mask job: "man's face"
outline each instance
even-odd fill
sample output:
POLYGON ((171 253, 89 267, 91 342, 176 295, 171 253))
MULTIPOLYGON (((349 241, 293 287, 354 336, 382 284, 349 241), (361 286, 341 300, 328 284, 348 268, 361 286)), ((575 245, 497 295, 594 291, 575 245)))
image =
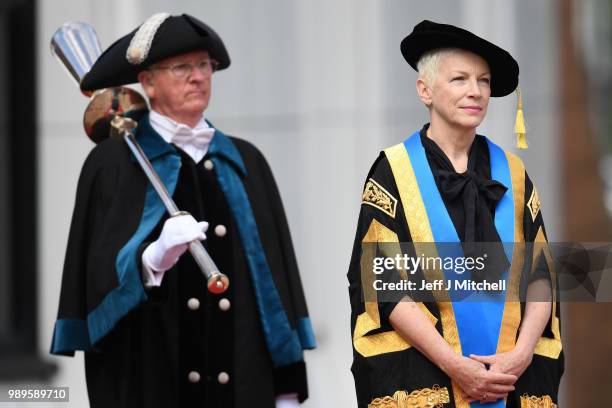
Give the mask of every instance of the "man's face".
POLYGON ((186 123, 183 118, 200 117, 208 105, 211 93, 211 72, 206 72, 198 68, 206 65, 206 61, 210 62, 210 57, 206 51, 194 51, 165 59, 151 66, 148 70, 141 73, 139 79, 149 98, 153 109, 181 123, 186 123), (191 72, 184 73, 189 70, 191 64, 191 72))
POLYGON ((488 65, 484 59, 469 51, 460 50, 444 56, 439 61, 438 71, 430 93, 431 116, 435 116, 445 122, 448 126, 469 129, 475 129, 483 120, 486 114, 491 91, 490 87, 491 77, 488 65))

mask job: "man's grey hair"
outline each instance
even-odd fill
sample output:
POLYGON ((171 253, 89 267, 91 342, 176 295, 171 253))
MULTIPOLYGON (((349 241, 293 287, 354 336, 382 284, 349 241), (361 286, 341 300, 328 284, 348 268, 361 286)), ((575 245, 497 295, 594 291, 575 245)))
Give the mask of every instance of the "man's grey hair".
POLYGON ((444 57, 460 51, 458 48, 439 48, 427 52, 421 56, 417 64, 417 70, 419 74, 419 78, 429 87, 433 87, 438 71, 440 60, 444 57))

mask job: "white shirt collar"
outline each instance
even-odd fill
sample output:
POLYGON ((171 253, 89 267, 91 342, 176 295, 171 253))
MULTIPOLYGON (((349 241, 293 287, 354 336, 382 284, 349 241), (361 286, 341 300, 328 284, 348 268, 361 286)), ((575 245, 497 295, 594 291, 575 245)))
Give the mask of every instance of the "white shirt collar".
MULTIPOLYGON (((179 126, 179 123, 168 117, 159 113, 152 109, 151 109, 149 113, 149 117, 150 123, 154 130, 161 135, 164 140, 168 143, 171 143, 172 139, 177 127, 179 126)), ((193 129, 198 130, 208 128, 210 127, 204 118, 204 115, 200 120, 193 129)))
MULTIPOLYGON (((151 109, 149 115, 150 124, 157 133, 168 143, 172 143, 173 138, 180 126, 182 128, 186 127, 190 128, 186 125, 177 123, 176 121, 151 109)), ((203 149, 190 144, 186 145, 180 145, 179 147, 183 150, 197 163, 205 156, 210 142, 203 149)), ((202 115, 202 117, 192 130, 195 131, 199 131, 211 128, 202 115)), ((212 141, 212 132, 210 137, 212 141)))

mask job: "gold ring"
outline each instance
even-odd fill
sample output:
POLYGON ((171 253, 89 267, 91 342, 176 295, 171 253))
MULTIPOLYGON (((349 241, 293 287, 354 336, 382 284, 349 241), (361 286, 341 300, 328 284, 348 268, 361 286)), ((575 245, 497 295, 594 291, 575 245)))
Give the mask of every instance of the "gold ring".
POLYGON ((486 400, 488 395, 487 392, 484 392, 484 393, 481 399, 484 400, 486 400))

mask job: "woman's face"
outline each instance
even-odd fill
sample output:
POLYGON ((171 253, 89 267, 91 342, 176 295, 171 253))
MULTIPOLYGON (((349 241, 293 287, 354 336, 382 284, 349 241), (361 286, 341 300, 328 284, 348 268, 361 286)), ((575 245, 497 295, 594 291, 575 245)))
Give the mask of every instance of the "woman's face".
POLYGON ((451 128, 474 129, 482 122, 486 114, 491 91, 490 87, 491 77, 488 65, 484 59, 469 51, 459 50, 450 54, 442 56, 439 62, 437 75, 429 92, 429 104, 432 121, 441 121, 451 128))

